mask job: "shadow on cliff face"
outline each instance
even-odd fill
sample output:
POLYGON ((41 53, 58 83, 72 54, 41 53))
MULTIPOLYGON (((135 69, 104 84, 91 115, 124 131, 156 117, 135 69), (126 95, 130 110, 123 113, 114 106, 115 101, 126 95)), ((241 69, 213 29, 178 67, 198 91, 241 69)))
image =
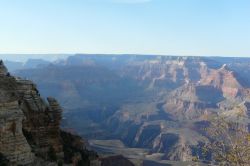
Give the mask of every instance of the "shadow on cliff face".
POLYGON ((122 156, 123 155, 119 155, 117 156, 113 156, 101 159, 101 162, 102 160, 101 166, 134 166, 134 164, 130 161, 122 156))
POLYGON ((158 163, 154 161, 145 160, 145 162, 144 160, 142 165, 145 166, 171 166, 171 164, 166 164, 158 163))
POLYGON ((213 104, 215 104, 223 100, 224 98, 222 92, 218 89, 215 88, 211 86, 197 86, 196 89, 196 95, 198 96, 199 100, 207 102, 213 104))
POLYGON ((161 130, 160 126, 156 125, 151 125, 149 126, 148 126, 142 131, 140 136, 136 145, 136 147, 149 148, 151 148, 153 146, 153 142, 156 137, 160 134, 161 130))
POLYGON ((73 136, 72 134, 62 131, 60 133, 62 140, 64 155, 64 159, 65 163, 74 163, 75 158, 79 157, 77 158, 81 159, 77 162, 78 164, 79 165, 90 165, 90 161, 93 160, 97 159, 98 157, 97 153, 93 151, 91 151, 85 148, 84 142, 82 141, 81 137, 77 136, 73 136), (80 156, 78 157, 77 155, 78 155, 80 156))
POLYGON ((9 165, 9 161, 1 152, 0 154, 0 166, 8 166, 9 165))

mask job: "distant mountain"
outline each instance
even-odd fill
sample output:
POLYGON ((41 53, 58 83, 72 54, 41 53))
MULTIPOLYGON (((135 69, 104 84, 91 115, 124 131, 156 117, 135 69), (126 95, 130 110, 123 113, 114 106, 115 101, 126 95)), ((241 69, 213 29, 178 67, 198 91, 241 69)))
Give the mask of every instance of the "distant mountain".
POLYGON ((0 54, 0 59, 4 60, 4 61, 8 60, 9 61, 13 61, 24 62, 28 60, 29 59, 41 59, 49 61, 54 61, 60 59, 64 59, 71 55, 69 54, 0 54))
MULTIPOLYGON (((116 148, 136 148, 148 150, 145 160, 154 158, 158 156, 157 160, 166 160, 189 161, 201 150, 201 145, 210 141, 210 138, 200 129, 208 124, 210 116, 226 116, 232 118, 237 115, 237 108, 241 108, 248 120, 243 122, 244 129, 250 127, 249 117, 250 89, 250 78, 248 74, 250 71, 250 58, 195 57, 167 56, 125 55, 76 55, 41 68, 20 70, 15 74, 34 80, 37 84, 43 96, 56 96, 66 110, 64 114, 64 122, 63 127, 68 128, 73 128, 78 131, 81 135, 90 139, 119 140, 125 145, 116 148)), ((111 150, 117 154, 117 150, 111 150)))
POLYGON ((18 70, 27 69, 31 69, 35 68, 44 67, 50 64, 52 62, 41 59, 29 59, 25 62, 21 62, 11 61, 5 61, 5 64, 8 68, 10 72, 13 72, 18 70))
POLYGON ((41 59, 28 59, 24 64, 24 68, 34 68, 46 66, 50 64, 52 62, 41 59))
POLYGON ((8 67, 10 72, 12 72, 18 70, 23 69, 23 67, 24 63, 20 62, 10 61, 7 60, 4 62, 7 67, 8 67))

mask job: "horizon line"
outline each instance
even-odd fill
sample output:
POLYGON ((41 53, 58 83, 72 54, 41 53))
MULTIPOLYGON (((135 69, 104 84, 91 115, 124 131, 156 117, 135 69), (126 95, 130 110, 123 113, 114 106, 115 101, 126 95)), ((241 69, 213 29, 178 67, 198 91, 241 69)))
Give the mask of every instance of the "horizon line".
POLYGON ((179 57, 177 56, 184 57, 214 57, 231 58, 250 58, 250 56, 244 56, 240 55, 235 56, 225 55, 199 55, 181 54, 152 54, 134 53, 0 53, 0 57, 2 55, 23 55, 21 56, 28 55, 108 55, 106 56, 110 55, 123 56, 121 55, 136 56, 168 56, 179 57))

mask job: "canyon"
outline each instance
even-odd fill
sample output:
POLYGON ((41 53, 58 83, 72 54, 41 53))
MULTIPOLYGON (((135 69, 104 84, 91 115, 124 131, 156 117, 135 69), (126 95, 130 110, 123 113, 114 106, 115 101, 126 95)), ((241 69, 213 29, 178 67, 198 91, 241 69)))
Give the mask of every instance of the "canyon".
MULTIPOLYGON (((250 58, 195 57, 173 56, 115 55, 72 55, 66 59, 53 62, 45 66, 29 69, 13 70, 13 74, 32 80, 36 83, 42 96, 53 96, 58 99, 65 111, 60 115, 57 102, 49 97, 50 109, 54 110, 50 116, 56 117, 53 123, 48 125, 53 130, 59 127, 58 120, 62 117, 61 127, 66 130, 71 130, 78 133, 84 138, 88 139, 91 147, 103 155, 123 155, 133 161, 167 161, 172 164, 176 161, 187 162, 192 162, 194 156, 202 157, 200 153, 201 146, 210 141, 209 137, 202 129, 208 125, 212 116, 217 116, 235 120, 240 111, 244 119, 241 127, 248 131, 250 127, 249 117, 250 113, 250 79, 248 75, 250 71, 250 58), (130 156, 131 150, 138 153, 130 156)), ((24 129, 32 133, 33 129, 28 124, 24 123, 24 129)), ((56 142, 58 133, 54 132, 51 142, 56 142)), ((56 150, 60 153, 61 145, 54 144, 56 150)), ((34 117, 29 114, 28 119, 34 117)), ((39 122, 40 118, 35 120, 39 122)), ((19 93, 23 93, 21 89, 19 93)))

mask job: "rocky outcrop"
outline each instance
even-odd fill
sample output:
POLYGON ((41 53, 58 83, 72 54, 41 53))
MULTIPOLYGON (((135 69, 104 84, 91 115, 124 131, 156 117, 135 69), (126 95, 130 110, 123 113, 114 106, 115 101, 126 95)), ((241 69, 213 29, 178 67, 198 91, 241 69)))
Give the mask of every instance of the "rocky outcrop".
POLYGON ((63 158, 63 150, 60 135, 60 128, 61 114, 62 110, 56 100, 52 98, 48 98, 48 103, 45 102, 40 96, 38 91, 35 86, 31 81, 18 79, 16 80, 18 96, 18 100, 20 107, 23 112, 25 116, 23 123, 23 129, 25 136, 29 139, 27 139, 35 154, 45 159, 49 159, 48 153, 51 147, 53 149, 59 158, 63 158))
POLYGON ((1 60, 0 65, 0 151, 11 163, 16 165, 21 164, 28 164, 34 162, 34 154, 24 135, 22 130, 23 128, 23 123, 22 123, 25 118, 25 116, 19 104, 18 96, 16 91, 17 85, 14 78, 9 76, 7 70, 1 60))
POLYGON ((2 76, 3 75, 7 75, 7 69, 4 65, 2 60, 0 60, 0 75, 2 76))
POLYGON ((4 103, 0 103, 0 151, 10 162, 11 163, 16 165, 23 164, 29 164, 33 162, 34 160, 34 153, 31 152, 31 148, 22 132, 22 122, 25 117, 22 111, 19 107, 17 101, 13 101, 13 102, 4 103))
MULTIPOLYGON (((54 98, 49 97, 46 102, 41 98, 39 92, 34 84, 30 81, 10 76, 6 68, 0 60, 0 153, 8 160, 10 165, 44 165, 46 160, 47 161, 55 162, 59 160, 64 160, 65 155, 63 154, 69 149, 65 149, 65 146, 69 146, 76 147, 70 149, 72 154, 79 153, 78 161, 82 161, 82 157, 85 157, 84 163, 90 163, 90 160, 95 160, 96 155, 90 159, 91 151, 84 151, 85 144, 80 141, 81 139, 69 133, 61 134, 60 125, 62 113, 62 109, 58 103, 54 98), (70 143, 66 141, 64 135, 67 135, 72 138, 70 143), (65 145, 65 143, 70 144, 71 145, 65 145)), ((71 157, 71 164, 75 159, 72 158, 77 158, 75 154, 71 157)))

